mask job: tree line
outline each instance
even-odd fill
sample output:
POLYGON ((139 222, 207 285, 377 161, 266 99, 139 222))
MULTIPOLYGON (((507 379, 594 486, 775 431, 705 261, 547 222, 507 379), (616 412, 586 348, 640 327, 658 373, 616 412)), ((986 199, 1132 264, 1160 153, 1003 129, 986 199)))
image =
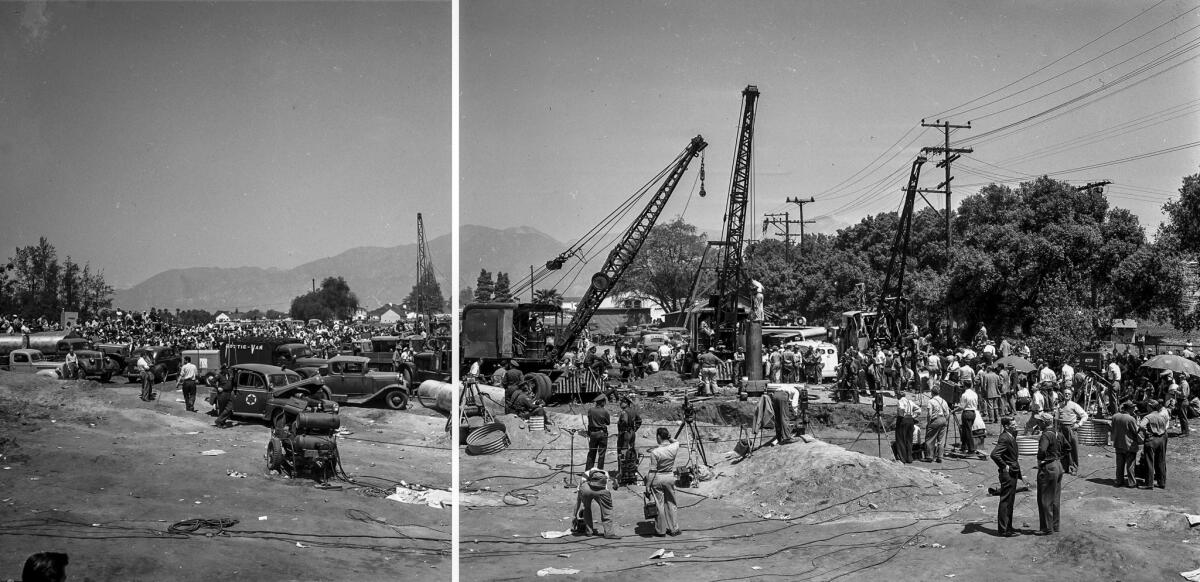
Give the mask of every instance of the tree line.
POLYGON ((78 264, 68 255, 60 264, 57 250, 45 237, 41 237, 37 244, 16 248, 8 263, 0 266, 0 313, 17 315, 26 320, 42 318, 52 322, 58 320, 62 311, 78 312, 81 318, 97 316, 104 310, 111 308, 113 289, 105 280, 102 271, 91 267, 90 263, 78 264))

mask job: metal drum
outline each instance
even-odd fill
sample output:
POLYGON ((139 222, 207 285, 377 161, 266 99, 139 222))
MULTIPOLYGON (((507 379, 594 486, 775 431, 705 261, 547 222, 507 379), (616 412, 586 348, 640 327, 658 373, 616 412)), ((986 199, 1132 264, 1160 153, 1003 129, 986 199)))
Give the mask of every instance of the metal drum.
POLYGON ((506 426, 501 422, 493 422, 471 432, 466 440, 466 452, 471 455, 485 455, 497 453, 508 447, 511 443, 506 431, 506 426))
POLYGON ((1027 436, 1016 436, 1018 452, 1020 456, 1036 456, 1039 446, 1040 437, 1031 435, 1027 436))
POLYGON ((1110 428, 1108 424, 1091 420, 1082 424, 1077 430, 1077 440, 1079 444, 1084 445, 1103 446, 1108 444, 1108 438, 1110 428))

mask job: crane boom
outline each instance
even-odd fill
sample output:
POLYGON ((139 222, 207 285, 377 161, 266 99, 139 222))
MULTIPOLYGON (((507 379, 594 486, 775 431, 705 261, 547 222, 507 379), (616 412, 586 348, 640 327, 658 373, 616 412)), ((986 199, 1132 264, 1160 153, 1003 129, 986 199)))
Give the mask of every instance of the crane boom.
POLYGON ((647 205, 624 233, 618 243, 609 254, 602 268, 592 276, 589 288, 577 306, 576 313, 564 330, 556 339, 551 355, 551 359, 562 353, 565 348, 573 344, 612 287, 617 283, 634 259, 690 163, 707 145, 702 136, 697 134, 674 162, 672 167, 661 185, 647 205))
POLYGON ((716 330, 719 341, 730 342, 727 347, 732 351, 737 327, 738 300, 744 286, 743 253, 745 219, 748 203, 751 178, 751 164, 755 113, 759 91, 755 85, 748 85, 742 92, 743 98, 738 137, 732 168, 728 203, 725 220, 723 257, 717 281, 716 330))
POLYGON ((430 269, 422 217, 422 213, 417 213, 417 227, 418 249, 416 291, 416 304, 415 308, 417 313, 426 313, 423 308, 428 306, 422 305, 422 301, 426 284, 428 279, 427 273, 430 269))
POLYGON ((909 325, 909 310, 903 289, 912 225, 913 211, 921 167, 928 159, 921 155, 913 161, 903 207, 899 218, 897 232, 893 243, 882 289, 880 295, 877 312, 883 316, 877 320, 886 327, 882 336, 890 339, 894 346, 909 325))

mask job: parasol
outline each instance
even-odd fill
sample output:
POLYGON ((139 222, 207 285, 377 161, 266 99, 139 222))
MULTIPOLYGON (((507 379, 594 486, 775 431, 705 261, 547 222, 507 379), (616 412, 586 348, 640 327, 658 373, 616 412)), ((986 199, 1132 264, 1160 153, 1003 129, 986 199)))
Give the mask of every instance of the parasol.
POLYGON ((1166 370, 1175 372, 1179 372, 1190 375, 1200 377, 1200 364, 1181 356, 1168 354, 1156 356, 1141 365, 1143 367, 1161 370, 1166 370))
POLYGON ((1016 371, 1023 373, 1033 372, 1037 369, 1035 365, 1022 357, 1014 355, 1010 355, 999 359, 995 363, 1002 366, 1007 366, 1011 365, 1016 371))

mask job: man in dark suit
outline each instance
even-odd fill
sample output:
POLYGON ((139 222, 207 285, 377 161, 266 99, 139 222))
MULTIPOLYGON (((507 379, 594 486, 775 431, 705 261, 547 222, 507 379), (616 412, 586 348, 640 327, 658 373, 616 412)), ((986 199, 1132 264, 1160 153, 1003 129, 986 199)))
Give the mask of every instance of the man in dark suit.
POLYGON ((611 420, 610 415, 606 408, 607 400, 603 394, 595 398, 595 406, 587 410, 587 425, 589 440, 589 450, 587 455, 585 468, 590 469, 594 468, 603 469, 607 450, 608 430, 611 420))
POLYGON ((998 467, 1000 486, 1000 498, 997 517, 998 529, 998 535, 1005 537, 1012 537, 1018 535, 1012 525, 1012 519, 1017 483, 1021 476, 1015 434, 1016 430, 1011 417, 1003 417, 1001 421, 1002 429, 991 457, 998 467))
POLYGON ((1116 454, 1116 487, 1136 487, 1136 480, 1134 471, 1138 450, 1143 445, 1137 421, 1132 414, 1136 406, 1130 401, 1126 401, 1121 406, 1120 411, 1112 417, 1112 426, 1113 444, 1116 454))

